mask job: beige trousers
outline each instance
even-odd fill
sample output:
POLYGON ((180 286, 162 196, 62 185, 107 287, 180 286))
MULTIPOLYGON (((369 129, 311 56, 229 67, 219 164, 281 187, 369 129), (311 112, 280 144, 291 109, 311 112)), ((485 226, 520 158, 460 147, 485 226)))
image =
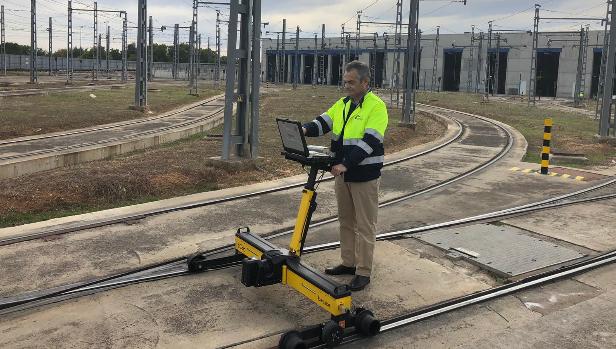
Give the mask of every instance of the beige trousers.
POLYGON ((343 175, 335 178, 335 189, 337 201, 340 227, 341 254, 342 264, 349 267, 356 266, 356 275, 367 276, 371 275, 376 232, 378 205, 378 195, 380 178, 366 182, 344 182, 343 175))

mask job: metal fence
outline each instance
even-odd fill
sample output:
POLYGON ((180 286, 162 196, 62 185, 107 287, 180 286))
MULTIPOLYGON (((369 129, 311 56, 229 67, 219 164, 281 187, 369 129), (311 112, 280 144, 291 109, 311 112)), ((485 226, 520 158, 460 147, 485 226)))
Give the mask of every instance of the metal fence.
MULTIPOLYGON (((30 55, 20 55, 6 54, 6 69, 10 71, 26 71, 30 69, 30 55)), ((153 78, 160 78, 171 79, 173 63, 169 62, 154 62, 153 67, 153 78)), ((73 58, 73 71, 93 71, 96 67, 96 59, 87 59, 73 58)), ((214 80, 216 65, 212 63, 203 63, 198 66, 200 71, 199 75, 201 80, 214 80)), ((52 57, 51 62, 51 67, 53 72, 66 72, 66 57, 52 57)), ((36 61, 36 67, 39 73, 49 71, 49 57, 39 56, 36 61)), ((187 80, 189 72, 190 63, 178 63, 178 80, 187 80)), ((122 67, 122 60, 109 60, 109 68, 111 72, 121 71, 122 67)), ((105 74, 107 67, 107 60, 103 59, 99 63, 99 74, 105 74)), ((128 61, 126 70, 134 72, 136 68, 135 61, 128 61)), ((220 76, 223 81, 225 78, 225 70, 223 65, 220 76)), ((0 70, 3 69, 2 55, 0 55, 0 70)))

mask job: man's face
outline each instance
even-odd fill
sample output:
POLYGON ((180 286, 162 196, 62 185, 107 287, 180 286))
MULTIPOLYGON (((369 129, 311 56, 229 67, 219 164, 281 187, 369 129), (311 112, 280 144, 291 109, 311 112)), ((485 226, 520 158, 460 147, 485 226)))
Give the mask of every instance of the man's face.
POLYGON ((352 69, 344 74, 343 78, 345 93, 346 91, 347 95, 355 99, 361 98, 368 90, 368 80, 360 81, 359 76, 356 70, 352 69))

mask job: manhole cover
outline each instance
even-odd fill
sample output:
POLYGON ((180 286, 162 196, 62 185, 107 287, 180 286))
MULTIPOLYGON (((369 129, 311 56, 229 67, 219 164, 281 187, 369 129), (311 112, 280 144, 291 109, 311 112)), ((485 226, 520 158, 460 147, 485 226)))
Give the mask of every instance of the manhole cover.
POLYGON ((465 259, 486 269, 508 276, 515 276, 586 256, 573 250, 551 242, 523 234, 521 229, 508 226, 499 226, 488 224, 481 224, 420 234, 415 238, 450 252, 453 256, 465 259))

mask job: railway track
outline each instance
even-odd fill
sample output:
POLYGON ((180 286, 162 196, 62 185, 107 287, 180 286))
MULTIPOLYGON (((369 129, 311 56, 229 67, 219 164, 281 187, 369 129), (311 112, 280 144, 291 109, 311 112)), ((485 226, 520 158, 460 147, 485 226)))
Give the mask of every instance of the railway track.
MULTIPOLYGON (((7 314, 86 295, 128 285, 190 274, 186 262, 187 256, 176 259, 93 280, 42 291, 38 291, 14 297, 0 299, 0 315, 7 314)), ((616 184, 616 179, 611 179, 598 185, 571 193, 536 202, 478 215, 450 221, 383 233, 377 235, 377 241, 384 241, 408 238, 420 233, 466 225, 497 221, 517 216, 574 205, 616 199, 616 194, 608 194, 578 199, 572 199, 578 196, 609 187, 616 184)), ((338 248, 340 244, 339 240, 327 243, 309 246, 304 249, 305 254, 314 253, 338 248)), ((206 251, 200 252, 207 257, 217 257, 232 250, 232 246, 230 245, 206 251)), ((226 269, 242 264, 234 261, 214 269, 203 271, 226 269)), ((596 256, 588 259, 595 262, 596 256)))
MULTIPOLYGON (((186 256, 135 270, 81 283, 58 287, 50 290, 40 291, 0 300, 0 315, 12 313, 39 306, 133 284, 189 274, 186 264, 186 256)), ((601 266, 616 260, 616 252, 609 252, 554 271, 530 277, 511 284, 494 288, 426 307, 395 318, 383 320, 382 332, 386 332, 415 322, 466 306, 505 295, 526 288, 601 266)), ((414 228, 400 230, 379 234, 377 240, 382 241, 408 238, 418 233, 476 223, 495 221, 514 216, 522 215, 544 210, 597 201, 616 199, 616 193, 574 200, 578 196, 609 187, 615 183, 616 179, 611 179, 603 183, 568 194, 537 202, 461 219, 414 228)), ((503 128, 508 137, 508 142, 496 156, 468 171, 442 182, 412 193, 383 202, 381 206, 388 206, 443 187, 467 177, 492 165, 504 156, 511 147, 511 135, 503 128)), ((339 248, 339 242, 332 242, 306 247, 305 253, 312 253, 339 248)), ((230 245, 200 253, 210 256, 219 256, 232 250, 230 245)), ((345 336, 344 344, 363 338, 358 334, 350 333, 345 336)), ((334 216, 315 223, 311 227, 327 224, 337 220, 334 216)), ((291 230, 269 235, 271 239, 289 234, 291 230)), ((232 262, 217 269, 227 269, 240 264, 232 262)), ((243 195, 232 198, 225 198, 219 203, 247 197, 243 195)), ((302 185, 301 183, 285 186, 283 190, 302 185)), ((462 129, 458 135, 447 144, 459 139, 462 133, 462 129)), ((172 211, 196 207, 192 205, 186 208, 175 207, 172 211)), ((398 163, 409 159, 400 159, 389 164, 398 163)), ((261 195, 265 192, 245 194, 246 195, 261 195)), ((216 204, 214 202, 200 203, 200 205, 216 204)), ((415 153, 413 157, 421 156, 415 153)))
MULTIPOLYGON (((95 228, 135 221, 150 217, 168 213, 210 206, 258 196, 266 194, 276 193, 295 188, 301 187, 306 183, 302 182, 290 184, 253 192, 230 196, 218 199, 208 200, 204 200, 183 205, 178 205, 114 218, 99 220, 95 222, 91 222, 32 233, 0 238, 0 246, 13 244, 51 236, 67 234, 95 228)), ((424 156, 443 148, 455 142, 461 138, 465 129, 463 125, 458 121, 454 119, 454 123, 458 126, 458 131, 449 139, 426 150, 385 163, 384 166, 389 167, 396 164, 424 156)), ((424 193, 438 188, 426 188, 418 192, 411 193, 412 196, 405 195, 401 197, 397 198, 398 202, 424 193)), ((511 139, 509 134, 509 140, 507 143, 507 148, 502 150, 499 154, 499 159, 507 153, 511 147, 511 139)), ((328 175, 320 180, 323 182, 334 180, 332 176, 328 175)), ((481 170, 476 168, 475 172, 481 170)), ((456 181, 463 178, 457 178, 456 181)), ((387 204, 393 204, 395 201, 387 204)))
MULTIPOLYGON (((36 140, 46 140, 60 138, 75 135, 81 135, 101 131, 106 131, 116 129, 127 126, 143 124, 149 122, 163 119, 198 108, 210 103, 222 100, 225 96, 221 95, 217 95, 201 102, 192 104, 174 111, 151 117, 99 126, 63 132, 33 136, 4 140, 0 140, 0 146, 17 144, 29 142, 36 140)), ((32 152, 11 156, 0 157, 0 161, 22 157, 42 154, 59 150, 57 149, 51 149, 47 151, 37 152, 32 152)), ((83 147, 93 145, 98 143, 82 143, 76 147, 83 147)), ((214 115, 218 115, 224 106, 220 105, 221 108, 217 110, 214 114, 205 116, 208 118, 214 115)), ((134 138, 149 134, 147 133, 131 135, 134 138)), ((119 141, 117 139, 111 139, 99 144, 119 141)), ((184 124, 178 124, 177 128, 188 125, 195 122, 184 124)), ((196 122, 201 121, 204 119, 197 119, 196 122)), ((157 130, 152 132, 159 132, 157 130)))

